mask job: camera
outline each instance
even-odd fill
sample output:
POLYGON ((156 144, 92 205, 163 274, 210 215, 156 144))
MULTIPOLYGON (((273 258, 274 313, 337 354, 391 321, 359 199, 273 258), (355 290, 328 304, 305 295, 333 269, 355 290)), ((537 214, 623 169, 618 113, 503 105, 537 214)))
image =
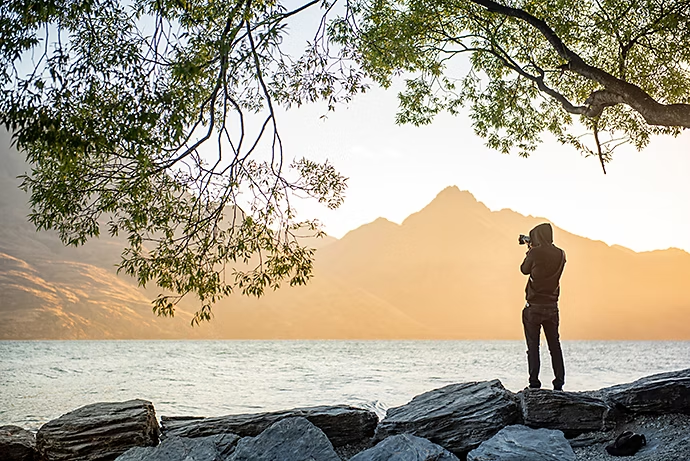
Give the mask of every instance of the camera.
POLYGON ((520 234, 518 240, 519 244, 522 245, 530 243, 531 241, 530 237, 527 235, 520 234))

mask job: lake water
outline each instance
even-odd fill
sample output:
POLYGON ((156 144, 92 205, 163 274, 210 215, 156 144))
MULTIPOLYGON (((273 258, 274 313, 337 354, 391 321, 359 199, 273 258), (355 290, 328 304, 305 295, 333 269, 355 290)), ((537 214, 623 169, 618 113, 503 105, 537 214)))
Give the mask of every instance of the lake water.
MULTIPOLYGON (((159 416, 202 415, 206 416, 267 411, 325 404, 348 404, 371 409, 383 416, 387 408, 403 404, 420 393, 452 383, 499 378, 509 390, 518 391, 527 384, 525 345, 522 341, 0 341, 0 424, 14 424, 33 429, 50 420, 88 403, 139 398, 152 401, 159 416)), ((564 341, 563 346, 567 373, 565 390, 590 390, 634 380, 650 374, 690 367, 690 342, 564 341)), ((553 377, 546 347, 542 344, 542 382, 548 384, 553 377)))

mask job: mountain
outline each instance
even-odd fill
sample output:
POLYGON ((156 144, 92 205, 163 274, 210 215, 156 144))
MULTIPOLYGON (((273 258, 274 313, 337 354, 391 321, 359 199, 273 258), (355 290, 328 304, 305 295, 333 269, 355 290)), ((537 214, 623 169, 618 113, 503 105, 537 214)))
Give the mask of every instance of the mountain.
MULTIPOLYGON (((411 318, 427 327, 434 338, 522 338, 520 315, 524 300, 525 278, 518 270, 526 248, 517 244, 517 236, 547 219, 523 216, 511 210, 491 211, 466 191, 451 187, 441 192, 427 207, 407 218, 401 225, 379 220, 352 231, 335 244, 324 248, 319 255, 319 269, 370 292, 394 305, 411 318)), ((690 254, 676 249, 641 253, 581 237, 554 226, 555 243, 566 251, 568 260, 562 281, 561 311, 562 335, 566 338, 589 339, 690 339, 690 292, 687 288, 690 277, 690 254)))
MULTIPOLYGON (((0 133, 0 339, 199 338, 294 338, 369 337, 392 338, 401 334, 409 336, 424 329, 388 303, 367 292, 324 275, 306 286, 269 293, 259 301, 235 295, 216 306, 217 320, 194 328, 190 327, 191 314, 198 308, 193 301, 185 301, 177 308, 175 318, 159 318, 151 313, 151 300, 160 292, 154 287, 146 290, 138 286, 133 278, 116 274, 115 266, 125 243, 122 239, 104 237, 93 239, 80 248, 65 247, 53 232, 37 232, 27 219, 29 212, 28 195, 19 188, 19 177, 28 170, 21 155, 11 148, 8 133, 0 133)), ((318 249, 338 240, 328 236, 316 240, 305 231, 299 236, 302 243, 318 249)))
MULTIPOLYGON (((150 301, 158 291, 139 288, 131 278, 116 275, 115 268, 123 242, 115 239, 99 238, 80 248, 65 248, 52 233, 36 232, 27 221, 27 195, 18 189, 16 176, 27 170, 18 152, 5 148, 0 156, 0 339, 151 338, 378 338, 475 338, 522 339, 521 310, 524 303, 525 277, 518 270, 526 248, 517 244, 517 236, 548 220, 522 215, 510 210, 491 211, 468 192, 449 186, 424 208, 399 224, 380 218, 349 233, 339 240, 329 238, 308 244, 318 247, 313 278, 307 286, 281 289, 257 299, 233 295, 215 305, 213 322, 193 328, 188 325, 195 306, 190 303, 181 305, 174 320, 152 315, 150 301)), ((641 253, 581 237, 554 226, 555 243, 566 251, 568 260, 562 281, 561 332, 565 339, 690 339, 690 254, 677 249, 641 253)))

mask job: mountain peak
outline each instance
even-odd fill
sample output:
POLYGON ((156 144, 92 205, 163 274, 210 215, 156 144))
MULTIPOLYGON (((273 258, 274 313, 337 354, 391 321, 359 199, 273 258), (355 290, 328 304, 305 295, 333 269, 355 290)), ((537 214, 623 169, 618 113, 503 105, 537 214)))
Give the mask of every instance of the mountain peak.
POLYGON ((474 206, 478 205, 485 206, 480 202, 479 202, 473 194, 467 190, 462 190, 454 185, 447 187, 437 194, 430 204, 439 203, 455 206, 474 206))
POLYGON ((399 228, 399 224, 393 222, 383 217, 379 217, 373 221, 350 231, 341 239, 349 242, 354 241, 360 241, 360 239, 377 239, 383 235, 388 235, 389 232, 393 232, 399 228))
POLYGON ((370 224, 376 224, 380 226, 398 227, 398 224, 395 223, 391 221, 384 217, 378 217, 370 224))
POLYGON ((414 213, 403 221, 403 226, 408 225, 418 225, 438 227, 443 222, 447 223, 449 219, 453 220, 458 219, 464 219, 469 216, 489 215, 490 211, 485 205, 477 200, 471 192, 465 190, 461 190, 456 186, 449 186, 442 190, 428 205, 418 212, 414 213))
POLYGON ((470 198, 476 201, 476 199, 472 193, 467 190, 460 190, 457 185, 453 185, 445 188, 437 194, 436 198, 455 197, 459 198, 462 197, 466 198, 470 198))
POLYGON ((483 203, 478 201, 472 193, 466 190, 461 190, 456 186, 450 186, 443 189, 424 209, 443 209, 447 211, 473 210, 490 211, 483 203))

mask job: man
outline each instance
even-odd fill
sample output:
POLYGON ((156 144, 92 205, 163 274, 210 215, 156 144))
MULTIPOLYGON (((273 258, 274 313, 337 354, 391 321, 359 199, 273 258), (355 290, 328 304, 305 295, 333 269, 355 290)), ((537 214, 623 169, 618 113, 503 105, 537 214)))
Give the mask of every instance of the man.
POLYGON ((555 378, 553 382, 554 390, 562 390, 565 380, 565 370, 561 346, 559 339, 559 322, 558 299, 560 291, 559 281, 566 261, 565 252, 553 244, 553 231, 551 225, 547 223, 543 223, 531 230, 529 234, 528 250, 520 268, 522 273, 529 276, 525 291, 527 302, 522 314, 522 318, 527 346, 529 381, 529 388, 540 388, 542 384, 539 380, 540 360, 539 351, 541 326, 543 326, 545 335, 549 349, 555 378))

